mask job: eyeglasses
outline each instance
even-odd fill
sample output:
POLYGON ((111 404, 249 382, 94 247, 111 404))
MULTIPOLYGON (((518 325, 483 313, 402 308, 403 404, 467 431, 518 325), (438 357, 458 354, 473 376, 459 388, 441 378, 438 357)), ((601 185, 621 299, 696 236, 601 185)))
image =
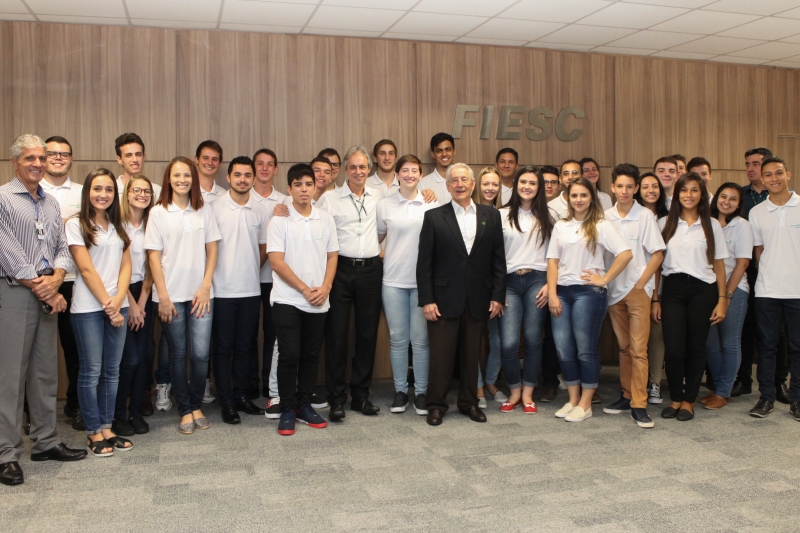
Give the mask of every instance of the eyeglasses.
POLYGON ((153 191, 150 189, 144 189, 139 187, 135 187, 130 189, 130 193, 131 192, 136 196, 142 195, 147 196, 152 196, 153 191))
POLYGON ((559 181, 557 180, 544 180, 544 185, 547 186, 557 186, 559 183, 559 181))
POLYGON ((73 155, 69 152, 65 152, 47 151, 46 154, 48 159, 67 159, 71 157, 73 155))
POLYGON ((581 172, 576 170, 574 171, 569 171, 567 170, 562 172, 562 176, 580 176, 581 172))

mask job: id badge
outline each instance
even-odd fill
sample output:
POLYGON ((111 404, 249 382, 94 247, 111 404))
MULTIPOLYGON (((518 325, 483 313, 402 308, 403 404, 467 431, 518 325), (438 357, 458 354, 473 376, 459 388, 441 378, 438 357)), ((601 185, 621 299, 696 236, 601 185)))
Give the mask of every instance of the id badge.
POLYGON ((360 235, 363 234, 364 230, 364 225, 362 222, 358 222, 354 224, 354 231, 356 235, 360 235))
POLYGON ((37 232, 37 236, 38 240, 43 240, 45 239, 44 226, 42 222, 36 220, 35 224, 37 232))

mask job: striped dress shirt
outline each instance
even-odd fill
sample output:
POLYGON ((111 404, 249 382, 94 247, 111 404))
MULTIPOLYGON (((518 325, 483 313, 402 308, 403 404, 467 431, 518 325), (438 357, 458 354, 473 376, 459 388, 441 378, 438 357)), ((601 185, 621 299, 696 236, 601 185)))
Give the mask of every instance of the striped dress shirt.
POLYGON ((34 201, 33 197, 16 177, 11 182, 0 187, 0 277, 4 277, 13 285, 17 284, 16 279, 36 279, 37 272, 47 268, 62 269, 69 273, 73 268, 73 262, 68 247, 58 201, 51 195, 46 195, 40 185, 38 189, 38 201, 34 201), (37 218, 44 226, 44 240, 38 239, 36 226, 37 218))

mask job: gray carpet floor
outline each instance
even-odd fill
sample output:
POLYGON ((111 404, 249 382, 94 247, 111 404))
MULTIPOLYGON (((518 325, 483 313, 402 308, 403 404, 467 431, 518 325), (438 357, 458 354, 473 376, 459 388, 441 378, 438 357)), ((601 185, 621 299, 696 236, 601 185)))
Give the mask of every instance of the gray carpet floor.
MULTIPOLYGON (((698 409, 694 420, 685 423, 657 418, 660 408, 649 407, 657 426, 648 430, 638 428, 628 415, 606 415, 595 405, 593 418, 573 425, 552 417, 567 397, 562 390, 554 404, 539 404, 538 415, 501 414, 496 402, 489 402, 486 425, 472 422, 453 407, 440 427, 433 428, 411 410, 399 415, 387 412, 393 393, 391 382, 375 383, 372 398, 383 410, 372 418, 348 410, 345 422, 317 430, 299 425, 293 437, 278 436, 276 421, 243 414, 239 427, 222 424, 217 403, 205 407, 212 428, 187 437, 178 433, 176 408, 150 416, 151 433, 133 438, 135 449, 104 459, 90 457, 77 463, 30 463, 28 449, 21 462, 27 481, 19 487, 0 486, 0 530, 6 532, 135 532, 393 531, 536 532, 800 532, 800 424, 788 415, 788 407, 779 403, 771 416, 760 421, 747 415, 758 395, 742 396, 717 412, 698 409)), ((605 368, 599 392, 607 403, 617 396, 617 368, 605 368)), ((61 418, 60 433, 68 445, 81 447, 84 439, 61 418)))

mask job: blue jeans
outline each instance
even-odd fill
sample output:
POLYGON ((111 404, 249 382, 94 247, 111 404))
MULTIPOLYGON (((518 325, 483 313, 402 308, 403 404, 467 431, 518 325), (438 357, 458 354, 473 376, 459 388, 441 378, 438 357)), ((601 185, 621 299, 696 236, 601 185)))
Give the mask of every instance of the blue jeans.
POLYGON ((382 285, 382 300, 390 337, 390 358, 396 392, 408 393, 408 345, 412 345, 415 394, 422 395, 427 393, 430 354, 429 349, 427 324, 422 309, 418 304, 418 292, 416 288, 410 289, 400 288, 382 285))
POLYGON ((731 297, 725 320, 719 324, 711 326, 706 344, 706 362, 710 371, 716 394, 723 398, 729 398, 735 378, 742 359, 741 342, 742 329, 747 311, 749 294, 738 287, 731 297))
MULTIPOLYGON (((485 383, 489 385, 495 385, 501 368, 501 346, 499 329, 499 318, 488 320, 488 334, 490 351, 487 359, 486 370, 485 383)), ((478 389, 484 386, 484 378, 479 364, 478 371, 478 389)))
POLYGON ((163 330, 162 335, 167 335, 169 344, 173 391, 179 408, 179 415, 184 416, 201 408, 202 400, 204 394, 209 358, 214 300, 211 299, 211 312, 206 314, 202 318, 197 318, 191 314, 192 305, 191 301, 174 303, 178 316, 173 316, 171 324, 162 323, 163 330), (187 354, 189 359, 191 367, 188 376, 186 366, 187 354), (187 344, 187 330, 188 332, 188 347, 187 344))
POLYGON ((581 385, 585 389, 596 389, 598 385, 600 369, 598 350, 599 336, 608 305, 607 298, 607 289, 588 285, 576 285, 564 286, 558 285, 557 290, 562 309, 561 317, 552 317, 552 329, 563 377, 567 386, 581 385))
POLYGON ((536 295, 546 284, 546 271, 533 271, 525 275, 509 274, 506 280, 506 306, 503 314, 499 319, 499 328, 501 344, 501 359, 507 386, 512 390, 520 387, 520 372, 519 357, 520 331, 524 322, 524 369, 522 377, 522 385, 535 388, 542 360, 543 339, 545 320, 549 310, 547 306, 541 309, 536 306, 536 295))
POLYGON ((120 312, 125 320, 122 326, 114 327, 104 311, 85 313, 71 314, 70 318, 77 344, 79 357, 78 396, 81 412, 86 425, 86 433, 90 435, 100 433, 102 429, 110 429, 114 418, 119 375, 119 369, 126 336, 128 308, 123 308, 120 312))
MULTIPOLYGON (((143 397, 141 393, 144 389, 148 373, 152 367, 152 363, 148 369, 149 358, 148 351, 154 317, 152 301, 148 299, 144 308, 145 316, 144 325, 136 331, 127 330, 126 334, 120 367, 119 381, 114 419, 126 419, 129 412, 131 417, 142 415, 143 397), (128 400, 130 396, 130 403, 128 408, 128 400)), ((134 298, 138 299, 141 293, 142 281, 130 285, 129 289, 134 298)))

